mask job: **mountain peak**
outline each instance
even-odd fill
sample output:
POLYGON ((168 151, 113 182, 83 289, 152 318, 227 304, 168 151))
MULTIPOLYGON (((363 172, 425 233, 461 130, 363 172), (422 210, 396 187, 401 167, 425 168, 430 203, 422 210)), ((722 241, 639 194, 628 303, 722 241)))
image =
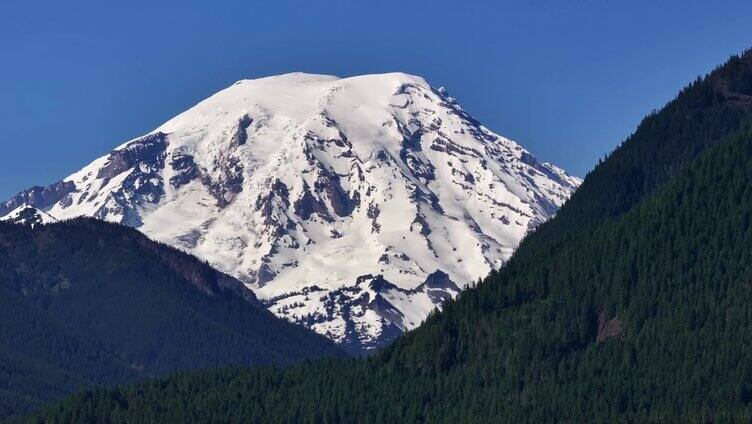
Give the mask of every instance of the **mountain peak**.
POLYGON ((146 135, 127 142, 52 187, 29 189, 4 204, 6 208, 34 198, 34 205, 60 219, 86 215, 135 227, 150 237, 192 253, 246 283, 273 313, 304 325, 354 349, 379 347, 401 332, 413 328, 446 299, 506 261, 525 234, 553 215, 580 182, 553 165, 541 163, 515 142, 498 135, 470 116, 443 90, 434 90, 423 78, 401 73, 339 77, 298 73, 240 81, 210 97, 146 135), (437 271, 448 277, 440 287, 425 283, 437 271), (359 276, 378 275, 386 284, 369 285, 359 276))
POLYGON ((267 83, 284 81, 298 83, 329 81, 335 81, 341 78, 333 75, 307 73, 305 72, 296 71, 287 73, 275 75, 270 75, 261 77, 244 79, 237 81, 234 85, 253 83, 267 83))
POLYGON ((310 83, 358 80, 391 80, 407 82, 408 81, 428 85, 428 83, 422 77, 402 72, 392 72, 369 74, 357 75, 346 77, 324 74, 319 74, 296 71, 294 72, 239 80, 232 85, 251 83, 269 83, 272 81, 279 81, 299 83, 310 83))
POLYGON ((0 217, 0 221, 25 225, 33 228, 37 226, 54 222, 58 220, 42 210, 28 204, 22 204, 4 215, 0 217))

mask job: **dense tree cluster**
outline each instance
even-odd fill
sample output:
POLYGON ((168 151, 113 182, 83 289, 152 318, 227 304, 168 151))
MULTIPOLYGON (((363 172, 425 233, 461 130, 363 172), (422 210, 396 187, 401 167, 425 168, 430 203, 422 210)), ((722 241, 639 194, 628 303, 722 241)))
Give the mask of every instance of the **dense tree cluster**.
POLYGON ((0 391, 0 418, 27 411, 46 402, 92 386, 108 386, 185 369, 216 366, 282 363, 325 355, 339 355, 339 350, 323 338, 274 317, 251 296, 243 298, 240 283, 215 271, 193 257, 151 241, 133 229, 88 219, 80 219, 31 229, 20 225, 0 223, 0 391))
POLYGON ((230 368, 177 374, 116 389, 89 390, 27 419, 32 422, 79 422, 97 420, 115 422, 217 421, 254 422, 529 422, 552 421, 593 422, 723 422, 752 420, 752 313, 749 303, 752 293, 752 146, 749 93, 752 86, 752 54, 746 53, 689 86, 661 111, 649 115, 628 140, 593 170, 560 214, 525 240, 507 265, 467 291, 381 353, 367 360, 330 360, 310 362, 284 368, 230 368))

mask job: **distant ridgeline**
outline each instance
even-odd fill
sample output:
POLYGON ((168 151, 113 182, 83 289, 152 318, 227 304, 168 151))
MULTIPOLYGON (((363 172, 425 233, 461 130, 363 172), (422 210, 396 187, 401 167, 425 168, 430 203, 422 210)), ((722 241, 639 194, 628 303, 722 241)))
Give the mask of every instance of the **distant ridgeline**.
POLYGON ((641 422, 752 421, 752 315, 749 303, 752 298, 752 134, 752 55, 749 51, 688 86, 663 109, 646 117, 634 134, 587 176, 581 187, 555 217, 526 239, 506 266, 448 304, 419 327, 373 358, 357 361, 329 361, 301 364, 285 369, 229 369, 185 373, 118 389, 86 391, 32 417, 28 421, 153 421, 340 422, 494 422, 498 421, 641 422))
POLYGON ((248 365, 282 363, 328 355, 342 355, 327 339, 272 316, 240 282, 173 248, 153 242, 133 229, 90 219, 77 219, 56 224, 31 226, 0 222, 0 380, 0 419, 25 412, 88 387, 113 385, 181 370, 233 364, 248 365))

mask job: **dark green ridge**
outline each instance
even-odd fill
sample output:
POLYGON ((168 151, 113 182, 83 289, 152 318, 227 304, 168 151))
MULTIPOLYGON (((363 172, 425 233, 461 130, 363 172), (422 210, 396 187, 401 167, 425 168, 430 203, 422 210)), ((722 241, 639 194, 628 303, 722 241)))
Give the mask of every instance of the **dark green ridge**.
POLYGON ((179 370, 221 366, 283 363, 329 355, 343 355, 332 343, 299 327, 274 317, 237 281, 214 270, 194 257, 149 240, 133 229, 89 219, 78 219, 31 229, 21 225, 0 223, 0 414, 0 418, 24 412, 88 387, 121 384, 140 378, 159 376, 179 370))

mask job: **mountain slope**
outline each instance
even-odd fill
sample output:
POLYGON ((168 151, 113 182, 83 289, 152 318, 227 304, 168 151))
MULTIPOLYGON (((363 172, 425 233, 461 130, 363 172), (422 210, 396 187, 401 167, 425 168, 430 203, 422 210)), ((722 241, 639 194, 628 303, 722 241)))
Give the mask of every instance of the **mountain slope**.
POLYGON ((25 225, 32 227, 49 223, 59 222, 59 221, 47 213, 30 205, 23 204, 8 213, 4 216, 0 216, 0 221, 25 225))
POLYGON ((342 355, 327 339, 273 317, 240 282, 175 249, 155 243, 132 229, 89 219, 33 227, 0 222, 0 335, 3 341, 0 351, 0 417, 26 411, 48 401, 94 385, 110 385, 185 369, 233 364, 255 365, 288 362, 328 355, 342 355))
POLYGON ((634 135, 592 172, 558 215, 525 240, 506 266, 446 305, 444 309, 371 360, 352 362, 329 361, 292 367, 287 370, 223 370, 176 376, 112 391, 101 390, 80 394, 37 418, 74 421, 89 414, 101 419, 116 416, 124 421, 179 420, 189 417, 271 422, 304 421, 432 422, 549 421, 600 422, 746 422, 752 419, 752 359, 748 347, 752 337, 752 320, 748 303, 752 273, 752 190, 747 182, 752 172, 752 125, 751 120, 752 54, 748 51, 684 90, 672 103, 646 119, 634 135))
POLYGON ((381 346, 403 331, 416 327, 435 307, 507 260, 525 234, 552 216, 580 182, 551 164, 540 163, 519 145, 488 130, 462 110, 444 89, 434 90, 422 78, 398 73, 344 78, 300 73, 240 81, 174 118, 147 135, 128 142, 60 182, 47 187, 32 187, 0 205, 0 216, 25 203, 61 219, 85 215, 133 226, 153 239, 184 249, 246 283, 274 314, 302 324, 357 352, 381 346))

